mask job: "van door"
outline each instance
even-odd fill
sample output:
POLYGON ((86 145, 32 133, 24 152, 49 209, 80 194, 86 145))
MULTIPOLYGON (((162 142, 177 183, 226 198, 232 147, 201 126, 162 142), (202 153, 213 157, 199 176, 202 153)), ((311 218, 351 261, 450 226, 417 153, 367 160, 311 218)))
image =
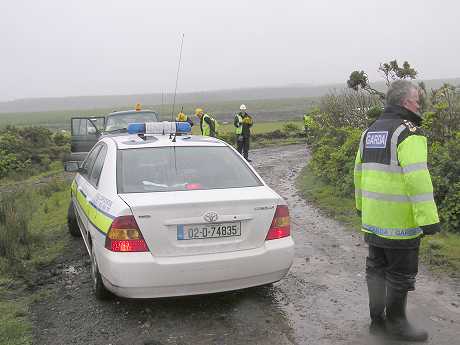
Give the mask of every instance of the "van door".
POLYGON ((105 117, 72 117, 71 120, 71 152, 74 153, 85 152, 89 152, 99 139, 102 132, 105 126, 105 117))

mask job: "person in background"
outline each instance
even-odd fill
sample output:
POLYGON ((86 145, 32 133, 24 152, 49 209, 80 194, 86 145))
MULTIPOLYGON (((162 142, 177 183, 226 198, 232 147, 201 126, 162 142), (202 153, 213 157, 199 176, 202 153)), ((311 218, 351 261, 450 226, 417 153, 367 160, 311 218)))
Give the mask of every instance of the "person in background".
POLYGON ((191 118, 184 113, 182 108, 182 110, 177 114, 176 119, 176 121, 179 122, 188 122, 192 128, 194 124, 191 118))
POLYGON ((200 122, 200 127, 201 133, 203 136, 207 136, 216 137, 216 120, 209 115, 205 113, 203 109, 198 107, 195 111, 195 115, 199 118, 200 122))
POLYGON ((410 341, 425 341, 428 337, 428 332, 416 328, 407 320, 406 309, 408 291, 414 290, 418 266, 420 240, 422 236, 436 234, 440 229, 437 209, 433 196, 433 186, 427 166, 427 140, 419 127, 422 120, 419 110, 419 88, 408 81, 400 80, 392 83, 386 95, 386 106, 382 115, 362 134, 359 149, 356 156, 354 173, 356 204, 357 211, 361 216, 362 230, 369 247, 369 252, 366 262, 366 277, 368 288, 371 324, 370 333, 381 334, 397 340, 410 341))
POLYGON ((251 116, 246 112, 247 108, 243 103, 240 107, 240 112, 235 115, 234 119, 235 135, 235 139, 238 152, 243 155, 248 162, 252 162, 248 157, 248 153, 250 145, 250 129, 253 124, 253 120, 251 116))
POLYGON ((304 123, 304 127, 305 135, 308 136, 310 127, 311 127, 313 119, 309 113, 305 113, 303 116, 304 123))

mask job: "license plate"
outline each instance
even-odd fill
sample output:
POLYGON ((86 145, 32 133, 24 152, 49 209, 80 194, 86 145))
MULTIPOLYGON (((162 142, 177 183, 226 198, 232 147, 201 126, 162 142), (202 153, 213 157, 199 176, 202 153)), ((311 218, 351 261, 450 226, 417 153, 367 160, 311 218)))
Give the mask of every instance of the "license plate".
POLYGON ((241 222, 231 222, 227 223, 204 224, 182 225, 177 225, 177 239, 180 240, 209 239, 212 238, 217 238, 232 237, 241 236, 241 222))

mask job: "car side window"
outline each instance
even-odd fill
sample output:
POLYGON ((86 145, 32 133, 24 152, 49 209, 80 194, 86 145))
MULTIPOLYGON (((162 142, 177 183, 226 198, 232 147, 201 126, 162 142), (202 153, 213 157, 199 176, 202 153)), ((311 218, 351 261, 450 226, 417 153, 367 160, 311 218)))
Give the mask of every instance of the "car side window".
POLYGON ((86 129, 84 126, 82 129, 83 123, 82 119, 78 119, 78 118, 76 119, 72 119, 72 135, 80 136, 81 135, 86 135, 86 129))
POLYGON ((87 124, 85 119, 80 119, 79 134, 79 135, 86 136, 87 134, 87 124))
POLYGON ((100 143, 99 145, 95 146, 91 152, 88 155, 83 164, 83 167, 84 171, 82 174, 87 180, 91 174, 92 169, 95 162, 95 160, 102 146, 100 143))
POLYGON ((97 157, 93 166, 93 167, 89 181, 93 186, 97 188, 102 170, 104 164, 107 151, 107 149, 106 145, 103 145, 97 157))

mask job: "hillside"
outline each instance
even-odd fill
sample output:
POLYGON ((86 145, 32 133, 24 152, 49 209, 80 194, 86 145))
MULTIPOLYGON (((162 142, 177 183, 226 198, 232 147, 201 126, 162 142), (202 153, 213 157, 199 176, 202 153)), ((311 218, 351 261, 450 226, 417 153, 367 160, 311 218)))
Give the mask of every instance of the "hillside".
MULTIPOLYGON (((124 107, 129 107, 138 102, 143 104, 158 105, 172 103, 173 95, 170 93, 162 95, 161 93, 153 93, 151 94, 117 95, 101 96, 85 96, 50 98, 33 98, 21 99, 5 102, 0 102, 0 113, 37 112, 42 112, 68 110, 105 109, 118 109, 124 107)), ((325 94, 332 89, 340 89, 345 87, 345 84, 328 84, 324 85, 306 85, 275 87, 263 87, 228 90, 207 91, 186 93, 179 93, 176 98, 176 103, 180 104, 189 103, 199 105, 215 102, 239 102, 251 100, 260 100, 313 97, 319 97, 325 94)), ((441 86, 445 81, 454 85, 460 84, 460 78, 427 80, 425 82, 428 88, 435 88, 441 86)), ((384 84, 380 82, 372 84, 376 89, 384 89, 384 84)))
MULTIPOLYGON (((120 110, 133 109, 134 102, 127 106, 95 109, 31 112, 9 113, 0 114, 0 128, 9 125, 39 125, 54 129, 70 129, 70 118, 76 116, 102 116, 107 114, 115 109, 120 110)), ((257 122, 296 119, 300 119, 305 111, 314 106, 318 102, 318 97, 306 97, 302 98, 293 98, 244 101, 248 108, 251 114, 257 122)), ((241 100, 236 101, 191 103, 176 105, 174 113, 176 113, 183 107, 183 111, 192 115, 198 104, 208 112, 212 113, 220 122, 232 121, 234 114, 239 108, 241 100)), ((171 120, 172 104, 159 105, 143 103, 143 109, 151 109, 159 113, 162 120, 171 120)), ((197 123, 197 119, 193 116, 193 120, 197 123)))

